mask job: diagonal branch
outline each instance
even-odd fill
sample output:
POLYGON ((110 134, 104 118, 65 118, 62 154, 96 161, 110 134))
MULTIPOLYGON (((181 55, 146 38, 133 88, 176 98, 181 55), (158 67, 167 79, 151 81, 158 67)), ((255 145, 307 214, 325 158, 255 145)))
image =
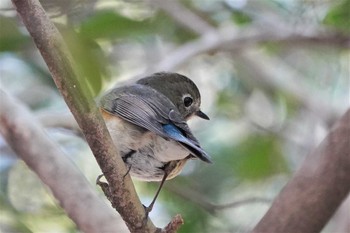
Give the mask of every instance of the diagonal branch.
POLYGON ((160 58, 158 62, 147 71, 149 73, 160 70, 173 70, 184 64, 197 55, 215 51, 240 51, 258 44, 269 43, 273 43, 299 46, 303 45, 307 46, 312 45, 327 45, 346 49, 350 48, 350 36, 333 32, 323 33, 314 32, 312 35, 305 35, 296 31, 288 31, 282 34, 278 31, 274 32, 267 31, 253 25, 243 29, 237 29, 231 26, 226 28, 209 31, 201 35, 201 36, 178 47, 169 53, 167 53, 165 57, 160 58))
POLYGON ((50 189, 62 207, 68 215, 82 231, 89 233, 98 232, 114 232, 125 231, 126 227, 121 227, 123 223, 112 209, 104 203, 97 195, 88 182, 68 158, 64 154, 54 142, 48 138, 46 134, 35 118, 23 105, 0 89, 0 114, 0 132, 19 157, 29 166, 50 189))
POLYGON ((325 225, 350 192, 350 108, 336 125, 319 147, 310 154, 305 160, 302 166, 287 185, 283 189, 274 201, 271 207, 266 214, 254 229, 252 233, 269 232, 282 232, 286 233, 299 232, 320 232, 325 225))
POLYGON ((144 209, 135 191, 133 184, 129 175, 124 178, 127 171, 123 162, 112 142, 103 120, 95 104, 83 77, 76 68, 74 61, 57 29, 50 20, 38 0, 12 0, 13 3, 46 63, 58 88, 83 132, 90 147, 109 184, 111 190, 112 198, 118 208, 117 209, 126 223, 131 232, 154 232, 157 230, 149 218, 145 224, 144 218, 146 218, 144 209))
POLYGON ((265 87, 266 88, 272 88, 283 92, 299 102, 299 103, 329 124, 332 125, 341 115, 343 109, 329 104, 326 98, 318 93, 309 90, 303 82, 296 78, 302 75, 279 59, 275 59, 272 57, 267 56, 256 48, 250 48, 252 49, 247 49, 235 55, 235 61, 241 69, 245 70, 246 73, 249 74, 249 78, 254 81, 254 83, 265 87))
POLYGON ((167 1, 161 0, 149 0, 149 3, 161 9, 174 19, 176 21, 183 26, 196 33, 197 34, 201 35, 214 30, 214 27, 213 27, 200 17, 198 16, 189 9, 176 0, 167 1))

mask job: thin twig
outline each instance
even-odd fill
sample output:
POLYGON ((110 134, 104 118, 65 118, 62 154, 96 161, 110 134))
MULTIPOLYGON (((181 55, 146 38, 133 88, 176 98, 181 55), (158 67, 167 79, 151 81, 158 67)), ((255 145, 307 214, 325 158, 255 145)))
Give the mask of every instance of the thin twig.
POLYGON ((271 199, 259 197, 252 197, 243 199, 238 201, 234 201, 226 204, 215 204, 211 202, 205 197, 200 193, 196 192, 195 190, 184 187, 183 186, 179 187, 173 184, 168 184, 164 187, 167 189, 181 197, 193 203, 195 203, 209 213, 214 215, 218 212, 217 211, 226 209, 231 208, 235 208, 241 206, 241 205, 257 203, 265 203, 269 204, 273 201, 271 199))
POLYGON ((182 225, 184 224, 184 220, 182 219, 181 215, 178 215, 174 216, 170 223, 163 229, 161 233, 176 233, 181 226, 182 225))

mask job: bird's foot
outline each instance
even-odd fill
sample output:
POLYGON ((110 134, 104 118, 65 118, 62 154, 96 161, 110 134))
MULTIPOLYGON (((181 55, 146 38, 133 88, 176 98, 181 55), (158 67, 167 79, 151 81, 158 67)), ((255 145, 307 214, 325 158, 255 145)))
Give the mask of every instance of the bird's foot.
POLYGON ((144 204, 143 206, 145 211, 145 216, 143 222, 143 224, 146 224, 149 217, 149 213, 152 211, 154 203, 151 203, 147 208, 144 204))
POLYGON ((100 175, 96 178, 96 185, 102 186, 100 185, 107 184, 104 182, 100 181, 100 179, 105 175, 102 174, 100 175))

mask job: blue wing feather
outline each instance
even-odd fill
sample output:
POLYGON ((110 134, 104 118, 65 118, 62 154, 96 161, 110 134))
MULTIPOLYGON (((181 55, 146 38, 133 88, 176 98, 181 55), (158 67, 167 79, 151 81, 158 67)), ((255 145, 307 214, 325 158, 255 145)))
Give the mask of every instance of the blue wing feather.
POLYGON ((210 156, 202 149, 199 147, 191 140, 183 135, 182 133, 175 125, 171 124, 167 124, 162 126, 165 133, 171 138, 179 142, 185 146, 187 148, 192 151, 195 155, 199 157, 203 160, 207 162, 212 163, 210 156))

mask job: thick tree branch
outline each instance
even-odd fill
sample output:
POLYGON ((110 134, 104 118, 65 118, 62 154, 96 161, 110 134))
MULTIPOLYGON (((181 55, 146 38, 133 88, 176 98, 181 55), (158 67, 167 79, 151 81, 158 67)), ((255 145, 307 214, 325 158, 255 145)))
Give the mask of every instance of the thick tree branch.
POLYGON ((52 140, 51 141, 37 121, 22 104, 0 90, 0 114, 0 131, 8 143, 16 153, 39 177, 50 189, 70 218, 75 222, 79 229, 87 233, 100 232, 114 232, 125 231, 126 227, 120 224, 124 224, 114 211, 99 198, 88 182, 79 171, 52 140))
POLYGON ((274 201, 271 207, 266 214, 252 232, 257 233, 267 232, 271 233, 276 232, 292 233, 299 232, 320 232, 342 202, 346 198, 350 191, 350 110, 348 110, 331 131, 321 145, 308 156, 300 169, 283 189, 274 201))
POLYGON ((109 184, 111 190, 112 198, 118 208, 117 209, 126 223, 131 232, 154 232, 157 230, 150 220, 144 221, 146 217, 144 209, 136 193, 132 182, 129 175, 124 177, 127 171, 123 162, 112 142, 103 120, 97 109, 83 77, 76 68, 74 61, 57 29, 50 20, 43 9, 38 0, 12 0, 15 6, 17 11, 41 53, 48 67, 57 86, 83 132, 90 147, 109 184))

